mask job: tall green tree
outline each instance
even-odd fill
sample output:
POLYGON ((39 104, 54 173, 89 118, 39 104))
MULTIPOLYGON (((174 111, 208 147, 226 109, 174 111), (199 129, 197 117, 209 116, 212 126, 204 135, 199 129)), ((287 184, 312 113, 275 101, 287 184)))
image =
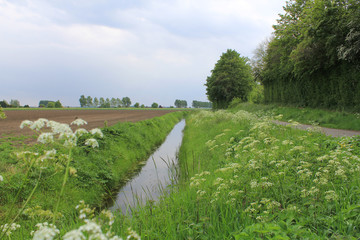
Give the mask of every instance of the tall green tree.
POLYGON ((124 97, 122 100, 122 102, 125 108, 126 107, 130 107, 131 103, 131 101, 129 97, 124 97))
POLYGON ((93 100, 93 105, 96 107, 100 106, 99 105, 99 100, 96 96, 93 100))
POLYGON ((207 79, 205 84, 208 98, 213 103, 215 108, 226 108, 229 104, 234 98, 239 98, 243 101, 247 101, 248 95, 251 90, 253 83, 253 79, 251 67, 249 63, 249 59, 245 57, 241 57, 240 54, 233 50, 228 49, 225 53, 222 54, 220 58, 215 65, 214 69, 211 72, 213 73, 207 79))
POLYGON ((81 95, 79 100, 80 104, 81 107, 85 107, 87 103, 87 100, 85 96, 83 95, 81 95))

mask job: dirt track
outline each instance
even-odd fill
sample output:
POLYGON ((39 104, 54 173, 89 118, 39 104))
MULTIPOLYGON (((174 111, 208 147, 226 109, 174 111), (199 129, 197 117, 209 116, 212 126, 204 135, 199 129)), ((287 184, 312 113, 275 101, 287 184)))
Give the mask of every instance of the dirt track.
POLYGON ((81 110, 45 110, 37 109, 35 110, 14 110, 4 111, 7 117, 6 119, 0 119, 0 136, 4 134, 9 134, 17 136, 22 135, 31 135, 33 132, 28 129, 20 129, 20 125, 23 120, 29 120, 33 121, 39 118, 43 118, 69 124, 77 118, 81 118, 89 123, 84 128, 88 129, 104 127, 104 121, 107 121, 109 127, 110 126, 118 122, 130 121, 133 122, 139 121, 163 115, 175 110, 104 110, 106 109, 92 110, 87 109, 81 110))

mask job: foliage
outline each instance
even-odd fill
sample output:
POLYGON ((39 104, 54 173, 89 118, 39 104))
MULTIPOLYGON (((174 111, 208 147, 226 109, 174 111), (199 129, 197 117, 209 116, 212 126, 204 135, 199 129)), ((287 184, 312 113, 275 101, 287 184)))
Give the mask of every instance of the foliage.
POLYGON ((264 89, 263 85, 255 83, 249 95, 249 102, 259 104, 264 102, 264 89))
POLYGON ((154 103, 156 102, 152 103, 151 108, 158 108, 159 107, 158 103, 154 103))
POLYGON ((205 102, 194 100, 193 99, 192 106, 194 108, 212 108, 212 103, 210 102, 205 102))
POLYGON ((90 96, 86 97, 83 95, 82 94, 79 100, 81 108, 82 107, 92 107, 109 108, 124 107, 128 107, 131 105, 131 101, 129 97, 125 97, 121 100, 120 98, 116 98, 112 97, 111 99, 107 98, 100 97, 99 100, 97 97, 93 98, 90 96))
POLYGON ((321 107, 343 109, 360 109, 360 73, 358 65, 360 45, 359 38, 359 13, 360 5, 359 1, 351 0, 347 1, 339 0, 332 1, 326 0, 313 1, 293 0, 287 2, 284 8, 286 14, 281 14, 275 27, 274 37, 268 45, 266 54, 263 58, 264 65, 259 74, 261 80, 265 88, 265 102, 291 103, 300 106, 321 107))
POLYGON ((140 107, 140 103, 138 102, 137 101, 134 105, 135 108, 139 108, 140 107))
POLYGON ((305 131, 273 124, 272 119, 263 114, 258 116, 241 110, 233 113, 226 111, 196 111, 187 120, 182 146, 180 150, 181 184, 174 187, 172 192, 164 197, 156 204, 149 204, 135 212, 129 220, 124 220, 118 231, 130 226, 145 239, 358 239, 360 235, 358 214, 360 197, 358 184, 360 167, 359 157, 360 149, 359 137, 347 138, 330 138, 315 131, 305 131))
POLYGON ((59 100, 55 102, 55 108, 62 108, 63 107, 60 101, 61 100, 59 100))
POLYGON ((176 99, 174 103, 175 107, 180 108, 186 108, 187 106, 187 102, 186 100, 182 100, 176 99))
POLYGON ((50 108, 54 108, 55 106, 55 101, 47 100, 40 100, 39 103, 39 107, 49 107, 49 103, 51 103, 50 106, 50 108))
POLYGON ((0 105, 0 119, 5 119, 6 117, 5 113, 4 113, 2 108, 0 105))
POLYGON ((16 107, 20 107, 20 103, 19 100, 15 99, 11 99, 10 103, 11 107, 18 108, 16 107))
POLYGON ((270 105, 255 104, 247 103, 242 103, 238 102, 231 105, 231 111, 235 111, 244 110, 253 113, 257 115, 266 114, 272 116, 276 116, 281 115, 283 121, 296 121, 304 124, 315 125, 331 128, 340 129, 344 129, 360 131, 360 113, 355 113, 336 111, 331 111, 324 109, 303 108, 286 106, 270 105))
POLYGON ((10 104, 5 100, 1 101, 0 100, 0 105, 2 108, 6 108, 10 107, 10 104))
POLYGON ((226 53, 223 53, 217 63, 216 63, 211 75, 207 79, 205 86, 206 86, 207 95, 209 99, 213 104, 215 108, 226 108, 233 98, 237 97, 242 99, 243 101, 247 101, 249 92, 251 91, 253 80, 248 58, 239 56, 241 55, 234 50, 228 49, 226 53))
POLYGON ((122 100, 122 102, 125 108, 126 107, 130 107, 131 105, 131 101, 129 97, 124 97, 122 100))
MULTIPOLYGON (((53 210, 63 186, 63 173, 67 172, 71 175, 67 177, 66 186, 63 191, 64 196, 59 203, 58 211, 63 217, 56 221, 56 226, 61 230, 60 235, 64 235, 68 231, 80 227, 82 220, 76 219, 77 215, 75 207, 80 200, 85 200, 91 207, 102 208, 104 202, 118 186, 127 180, 128 174, 138 168, 138 164, 149 156, 152 151, 162 142, 175 124, 184 116, 184 112, 174 112, 163 116, 135 123, 125 122, 103 129, 103 138, 96 137, 99 148, 92 148, 97 145, 94 141, 86 141, 99 131, 87 133, 85 129, 79 130, 74 133, 85 134, 77 138, 77 147, 72 148, 71 157, 69 168, 65 171, 69 157, 60 158, 67 152, 61 147, 56 147, 56 152, 52 151, 56 156, 50 155, 45 158, 40 157, 43 161, 35 161, 36 168, 29 174, 29 178, 21 186, 24 179, 24 164, 29 162, 15 157, 16 148, 5 142, 1 144, 0 176, 4 181, 0 181, 0 225, 4 222, 4 214, 8 213, 17 191, 24 189, 16 202, 16 207, 24 203, 37 182, 39 171, 42 171, 42 176, 32 196, 27 204, 27 209, 18 218, 18 222, 21 226, 20 230, 15 231, 11 236, 12 239, 27 239, 35 224, 54 218, 53 210)), ((25 154, 38 152, 45 153, 53 149, 54 145, 47 143, 26 146, 24 150, 25 154)), ((63 135, 62 142, 71 141, 70 135, 63 135)), ((51 135, 43 135, 40 140, 51 139, 51 135)), ((29 122, 25 122, 23 126, 33 126, 29 122)), ((12 211, 11 217, 18 212, 12 211)))

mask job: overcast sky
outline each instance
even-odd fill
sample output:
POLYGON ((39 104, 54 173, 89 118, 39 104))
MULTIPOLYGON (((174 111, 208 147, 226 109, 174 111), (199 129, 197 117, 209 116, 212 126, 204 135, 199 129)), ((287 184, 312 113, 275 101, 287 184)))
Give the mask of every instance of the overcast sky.
POLYGON ((59 100, 66 106, 79 106, 80 95, 108 98, 129 96, 133 103, 138 102, 149 106, 154 102, 167 106, 173 105, 176 99, 187 99, 189 106, 193 100, 207 101, 205 83, 220 55, 228 49, 234 49, 244 56, 251 57, 254 50, 261 41, 270 36, 279 13, 283 12, 282 8, 285 4, 286 0, 10 0, 0 0, 0 100, 18 99, 21 105, 37 106, 40 100, 59 100))

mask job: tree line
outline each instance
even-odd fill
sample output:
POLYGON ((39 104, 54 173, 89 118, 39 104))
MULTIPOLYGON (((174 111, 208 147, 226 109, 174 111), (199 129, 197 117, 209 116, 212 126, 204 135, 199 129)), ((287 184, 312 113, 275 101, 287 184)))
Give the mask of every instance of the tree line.
POLYGON ((274 27, 274 35, 270 40, 260 45, 255 53, 255 76, 264 86, 265 102, 289 103, 304 106, 345 109, 344 108, 360 109, 360 0, 289 0, 284 8, 285 13, 281 15, 274 27))
MULTIPOLYGON (((122 99, 118 98, 106 98, 106 99, 102 97, 98 98, 97 97, 93 98, 90 96, 85 97, 84 95, 81 95, 79 100, 81 108, 82 107, 96 107, 105 108, 124 107, 130 107, 131 105, 131 101, 129 97, 123 97, 122 99)), ((136 103, 136 105, 139 105, 139 103, 136 103)))

